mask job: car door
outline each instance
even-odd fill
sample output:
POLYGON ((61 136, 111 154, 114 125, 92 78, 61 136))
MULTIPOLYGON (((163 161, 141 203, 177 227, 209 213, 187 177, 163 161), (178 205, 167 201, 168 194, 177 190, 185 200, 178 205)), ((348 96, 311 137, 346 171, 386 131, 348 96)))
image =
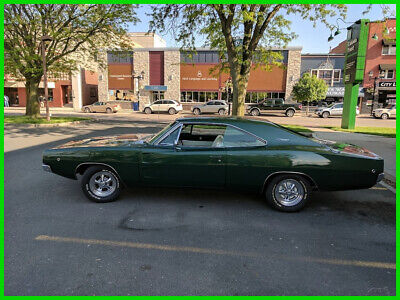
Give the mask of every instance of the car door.
POLYGON ((269 100, 264 101, 261 106, 260 109, 263 112, 267 112, 272 110, 273 109, 274 101, 271 99, 267 99, 269 100))
POLYGON ((340 108, 341 104, 335 104, 330 110, 330 115, 333 116, 337 116, 342 114, 342 110, 340 108))
POLYGON ((160 106, 162 101, 160 100, 156 100, 158 101, 153 102, 153 104, 151 104, 151 108, 153 112, 159 112, 160 110, 160 106))
POLYGON ((395 118, 396 116, 396 106, 394 106, 390 109, 389 113, 391 118, 395 118))
POLYGON ((143 149, 142 153, 141 170, 141 176, 143 184, 148 185, 172 186, 203 187, 210 187, 221 188, 225 186, 226 164, 225 165, 226 153, 224 147, 212 147, 212 141, 204 140, 208 138, 206 135, 201 136, 199 132, 206 130, 225 130, 225 128, 213 128, 206 124, 185 124, 179 123, 154 144, 143 149), (187 143, 183 143, 181 139, 183 137, 186 139, 187 143))
POLYGON ((93 103, 91 110, 94 112, 101 112, 101 102, 97 102, 93 103))
POLYGON ((266 147, 267 146, 266 141, 250 133, 235 127, 228 126, 224 136, 224 144, 226 151, 226 184, 227 188, 235 188, 256 190, 262 186, 269 170, 274 164, 273 160, 276 158, 269 154, 266 147))
POLYGON ((203 113, 209 113, 213 112, 214 104, 214 103, 215 102, 211 101, 209 102, 208 102, 203 106, 201 110, 202 110, 203 113))

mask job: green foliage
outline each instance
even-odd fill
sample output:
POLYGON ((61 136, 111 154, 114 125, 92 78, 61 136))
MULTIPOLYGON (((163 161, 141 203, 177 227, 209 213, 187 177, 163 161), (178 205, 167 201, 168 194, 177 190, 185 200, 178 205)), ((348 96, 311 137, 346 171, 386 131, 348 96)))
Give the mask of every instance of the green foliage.
POLYGON ((205 42, 204 46, 219 50, 222 61, 218 67, 219 72, 230 72, 233 85, 233 113, 240 115, 244 113, 244 102, 251 65, 269 70, 273 66, 283 67, 281 60, 283 55, 278 51, 274 51, 273 47, 284 47, 296 37, 296 33, 290 31, 291 22, 287 19, 287 15, 297 15, 306 20, 310 21, 315 25, 320 21, 333 30, 333 26, 328 23, 327 18, 332 17, 338 14, 344 18, 347 10, 346 4, 303 4, 299 5, 287 4, 168 4, 152 6, 150 30, 172 33, 182 49, 189 51, 195 51, 195 38, 200 35, 204 37, 205 42))
POLYGON ((354 129, 342 129, 341 127, 337 127, 327 126, 325 127, 336 131, 340 131, 358 133, 374 135, 376 135, 391 138, 395 138, 396 136, 396 128, 380 127, 357 127, 354 129))
POLYGON ((295 99, 299 102, 307 101, 308 102, 321 100, 326 98, 326 94, 328 89, 327 85, 323 79, 319 79, 315 76, 311 76, 309 73, 305 73, 295 85, 293 89, 292 93, 295 99))

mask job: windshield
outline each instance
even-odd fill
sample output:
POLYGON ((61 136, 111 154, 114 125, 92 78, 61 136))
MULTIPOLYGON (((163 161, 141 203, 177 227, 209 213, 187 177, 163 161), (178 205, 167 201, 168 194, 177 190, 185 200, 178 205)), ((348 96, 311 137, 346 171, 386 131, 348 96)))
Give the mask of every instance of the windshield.
POLYGON ((391 104, 385 107, 386 109, 390 109, 395 108, 395 105, 391 104))
POLYGON ((165 127, 160 131, 154 135, 151 136, 146 139, 145 142, 152 144, 155 141, 168 130, 177 123, 176 121, 171 123, 165 127))
POLYGON ((326 107, 330 108, 332 107, 337 103, 331 103, 331 104, 326 107))

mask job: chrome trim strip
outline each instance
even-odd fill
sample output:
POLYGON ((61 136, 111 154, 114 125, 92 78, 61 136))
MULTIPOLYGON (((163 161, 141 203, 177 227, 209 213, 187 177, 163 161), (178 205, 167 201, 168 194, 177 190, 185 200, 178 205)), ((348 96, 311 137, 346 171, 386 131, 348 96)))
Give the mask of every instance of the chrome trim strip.
POLYGON ((274 175, 279 174, 295 174, 304 176, 310 179, 314 185, 317 190, 318 188, 318 186, 311 176, 310 176, 306 174, 301 172, 289 171, 276 171, 278 172, 274 172, 268 175, 264 182, 262 191, 263 190, 264 190, 266 186, 266 184, 269 178, 274 175))
POLYGON ((50 166, 45 164, 42 164, 42 168, 44 171, 52 173, 52 170, 50 166))

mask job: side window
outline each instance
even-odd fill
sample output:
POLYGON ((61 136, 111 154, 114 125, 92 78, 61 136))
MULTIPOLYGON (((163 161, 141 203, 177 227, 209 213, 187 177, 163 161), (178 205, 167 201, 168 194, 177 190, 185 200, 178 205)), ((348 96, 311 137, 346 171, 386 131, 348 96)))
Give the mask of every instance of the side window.
POLYGON ((175 141, 177 140, 180 128, 180 126, 178 126, 175 130, 170 133, 162 140, 157 144, 161 145, 174 145, 175 141))
POLYGON ((178 144, 187 147, 196 147, 213 148, 217 148, 224 147, 223 142, 223 137, 226 129, 226 125, 202 124, 188 124, 183 126, 179 139, 178 144))
POLYGON ((152 104, 157 104, 155 105, 161 104, 162 101, 156 101, 152 104))
POLYGON ((336 108, 340 108, 338 109, 343 108, 343 104, 340 104, 336 105, 336 108))
POLYGON ((263 146, 266 144, 265 143, 254 136, 230 126, 229 125, 226 129, 223 142, 225 147, 248 147, 263 146))

